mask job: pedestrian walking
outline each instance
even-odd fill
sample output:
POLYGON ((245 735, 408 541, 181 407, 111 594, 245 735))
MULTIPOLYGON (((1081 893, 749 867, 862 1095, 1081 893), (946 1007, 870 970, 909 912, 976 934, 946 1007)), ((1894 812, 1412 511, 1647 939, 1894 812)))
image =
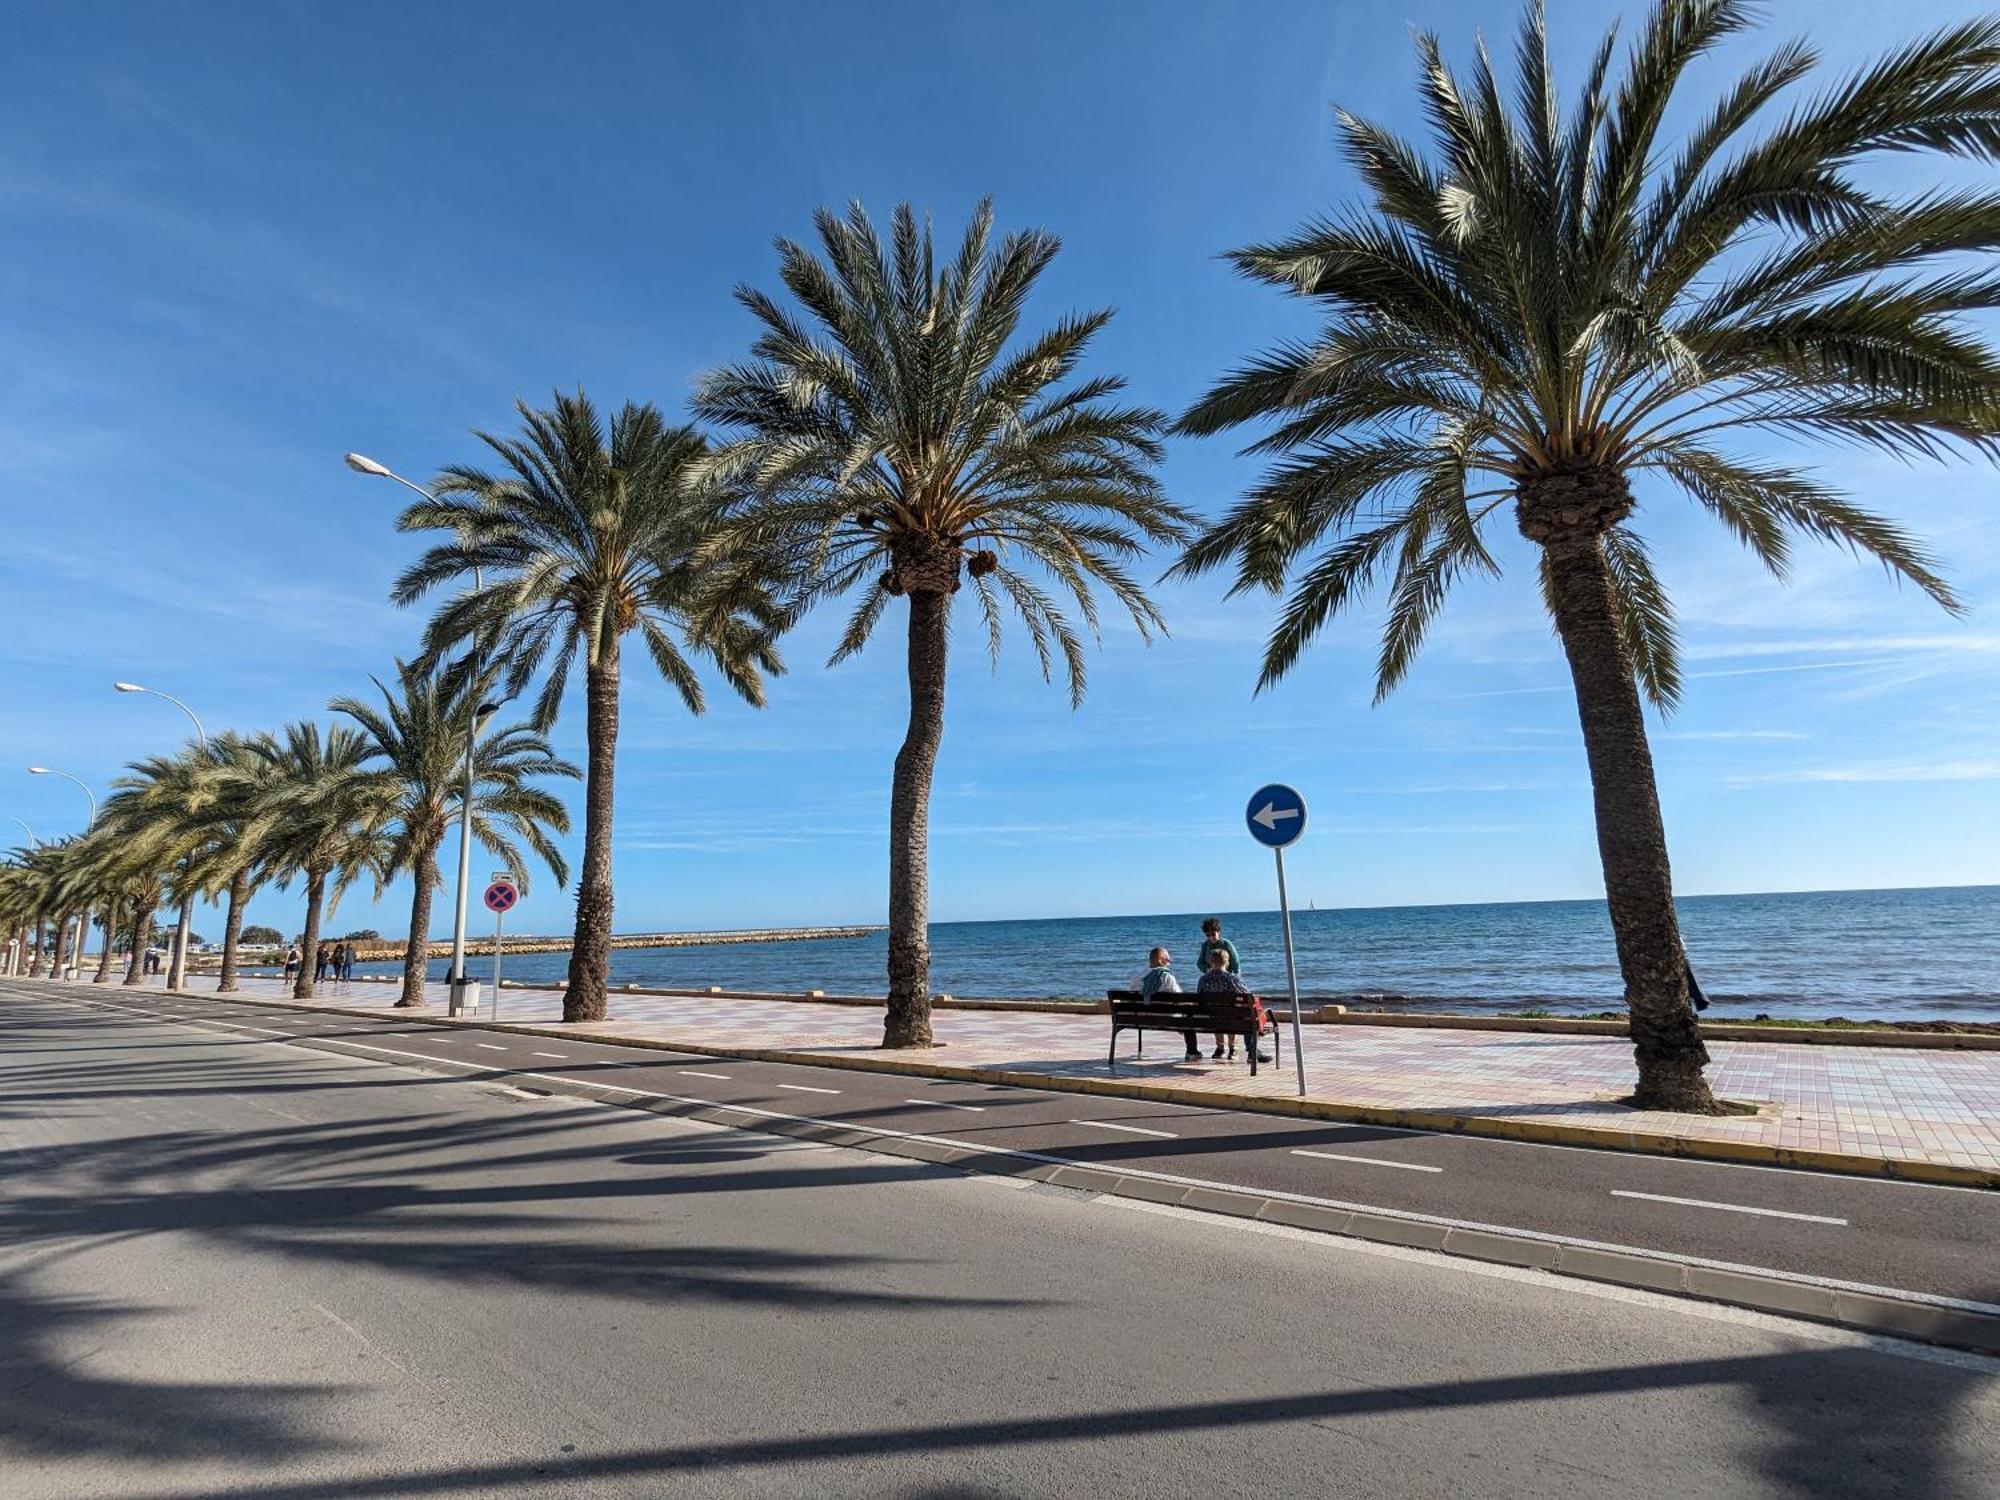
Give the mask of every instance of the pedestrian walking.
POLYGON ((332 950, 330 946, 323 944, 316 946, 314 980, 318 982, 326 979, 328 968, 331 962, 332 950))
POLYGON ((354 945, 344 942, 339 949, 337 978, 344 982, 351 980, 354 962, 354 945))
POLYGON ((283 981, 289 983, 294 979, 301 961, 300 949, 294 945, 289 947, 284 960, 283 971, 283 981))

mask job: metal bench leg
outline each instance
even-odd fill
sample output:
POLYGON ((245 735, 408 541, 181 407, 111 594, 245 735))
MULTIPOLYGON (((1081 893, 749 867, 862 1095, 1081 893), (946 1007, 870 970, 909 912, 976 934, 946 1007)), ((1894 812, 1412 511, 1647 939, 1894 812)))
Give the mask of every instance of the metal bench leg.
POLYGON ((1114 1026, 1111 1034, 1110 1047, 1107 1059, 1107 1070, 1115 1074, 1115 1060, 1116 1040, 1118 1033, 1118 1028, 1114 1026))
POLYGON ((1254 1079, 1257 1075, 1259 1063, 1259 1049, 1261 1037, 1259 1032, 1252 1030, 1246 1039, 1249 1053, 1249 1063, 1251 1075, 1254 1079))

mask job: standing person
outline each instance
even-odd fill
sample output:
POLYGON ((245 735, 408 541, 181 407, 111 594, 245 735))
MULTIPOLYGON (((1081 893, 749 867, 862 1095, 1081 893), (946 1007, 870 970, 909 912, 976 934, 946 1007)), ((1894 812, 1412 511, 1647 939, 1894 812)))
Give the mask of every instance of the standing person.
MULTIPOLYGON (((1208 965, 1199 982, 1197 993, 1211 995, 1251 995, 1249 988, 1227 968, 1227 956, 1221 946, 1209 949, 1208 965)), ((1250 1044, 1260 1064, 1271 1061, 1271 1057, 1262 1051, 1259 1039, 1265 1024, 1265 1013, 1260 1001, 1256 1007, 1259 1037, 1253 1037, 1250 1044)), ((1228 1057, 1234 1060, 1235 1035, 1218 1033, 1213 1058, 1220 1061, 1224 1058, 1226 1040, 1228 1057)))
POLYGON ((316 949, 315 982, 323 981, 326 977, 332 954, 332 946, 322 943, 316 949))
MULTIPOLYGON (((1171 967, 1171 955, 1165 947, 1154 947, 1149 954, 1149 966, 1136 981, 1135 988, 1142 998, 1151 998, 1156 995, 1183 993, 1183 989, 1171 967)), ((1184 1031, 1183 1035, 1186 1049, 1185 1060, 1198 1061, 1202 1056, 1195 1031, 1184 1031)))
POLYGON ((348 963, 348 946, 345 940, 335 945, 331 958, 330 969, 330 977, 337 981, 343 978, 343 969, 348 963))
POLYGON ((351 980, 355 957, 354 944, 342 943, 338 956, 338 979, 344 982, 351 980))
POLYGON ((289 985, 293 980, 301 960, 300 950, 295 944, 288 948, 284 961, 283 972, 283 981, 289 985))
POLYGON ((1227 973, 1240 976, 1241 969, 1239 956, 1232 942, 1222 935, 1222 923, 1220 918, 1212 916, 1205 919, 1201 925, 1204 937, 1197 959, 1198 972, 1204 975, 1209 971, 1212 954, 1219 950, 1226 955, 1227 973))

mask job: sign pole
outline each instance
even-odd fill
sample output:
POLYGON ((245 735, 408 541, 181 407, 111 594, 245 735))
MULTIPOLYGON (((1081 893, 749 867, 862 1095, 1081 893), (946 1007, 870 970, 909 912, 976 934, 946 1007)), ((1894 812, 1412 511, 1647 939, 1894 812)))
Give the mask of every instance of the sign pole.
POLYGON ((501 973, 501 942, 504 913, 496 910, 493 958, 493 1018, 496 1022, 499 1018, 500 983, 501 973))
POLYGON ((1282 847, 1274 849, 1284 939, 1286 964, 1291 1007, 1291 1016, 1299 1094, 1302 1098, 1307 1092, 1302 1038, 1301 1005, 1297 981, 1292 928, 1282 847))

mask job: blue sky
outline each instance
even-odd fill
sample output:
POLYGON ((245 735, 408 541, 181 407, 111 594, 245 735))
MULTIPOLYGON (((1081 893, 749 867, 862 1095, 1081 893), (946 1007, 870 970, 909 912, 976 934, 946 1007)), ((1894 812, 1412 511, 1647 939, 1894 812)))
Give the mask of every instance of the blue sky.
MULTIPOLYGON (((1005 226, 1043 225, 1065 239, 1037 312, 1117 305, 1094 368, 1125 372, 1137 398, 1177 410, 1234 360, 1310 325, 1305 311, 1232 277, 1217 252, 1284 230, 1354 191, 1332 148, 1329 103, 1410 126, 1413 27, 1435 28, 1462 57, 1480 24, 1508 44, 1515 9, 1490 2, 1010 4, 481 5, 15 5, 0 75, 0 731, 0 810, 49 837, 81 827, 82 794, 14 767, 57 765, 103 788, 126 760, 176 743, 186 726, 167 703, 112 693, 121 676, 185 696, 211 727, 259 728, 317 712, 410 649, 421 619, 384 601, 414 545, 389 529, 401 492, 340 465, 357 448, 417 478, 475 453, 469 432, 560 386, 681 408, 696 373, 745 349, 751 327, 728 293, 740 279, 774 286, 772 236, 805 234, 818 204, 916 202, 950 230, 988 192, 1005 226)), ((1270 861, 1241 831, 1243 798, 1266 779, 1293 780, 1312 800, 1312 829, 1292 859, 1294 896, 1332 905, 1592 896, 1600 890, 1574 706, 1517 537, 1499 530, 1507 576, 1461 590, 1404 689, 1371 708, 1375 607, 1338 626, 1278 690, 1251 696, 1268 603, 1220 598, 1221 584, 1163 590, 1174 637, 1150 648, 1110 625, 1081 712, 1040 681, 1020 638, 996 676, 962 631, 931 825, 936 919, 1270 906, 1270 861)), ((1958 621, 1841 552, 1803 548, 1789 587, 1773 583, 1685 501, 1648 491, 1643 516, 1683 615, 1690 678, 1684 710, 1657 728, 1656 750, 1680 889, 1698 892, 2000 881, 2000 541, 1990 467, 1905 467, 1847 450, 1790 450, 1929 537, 1972 610, 1958 621)), ((828 671, 829 617, 800 631, 765 712, 724 700, 694 721, 644 672, 628 672, 616 856, 623 929, 880 919, 888 778, 905 711, 896 635, 828 671)), ((1782 0, 1763 42, 1807 32, 1833 63, 1982 6, 1861 0, 1782 0)), ((1165 475, 1178 500, 1213 513, 1255 472, 1227 440, 1175 444, 1165 475)), ((1637 5, 1551 0, 1569 79, 1606 20, 1637 5)), ((403 884, 375 907, 357 890, 334 925, 402 930, 403 884)), ((566 928, 569 902, 544 879, 521 908, 521 930, 566 928)), ((297 894, 265 891, 251 917, 295 929, 297 894)), ((581 702, 571 703, 556 737, 581 760, 581 702)), ((1747 57, 1748 45, 1701 72, 1691 99, 1747 57)))

